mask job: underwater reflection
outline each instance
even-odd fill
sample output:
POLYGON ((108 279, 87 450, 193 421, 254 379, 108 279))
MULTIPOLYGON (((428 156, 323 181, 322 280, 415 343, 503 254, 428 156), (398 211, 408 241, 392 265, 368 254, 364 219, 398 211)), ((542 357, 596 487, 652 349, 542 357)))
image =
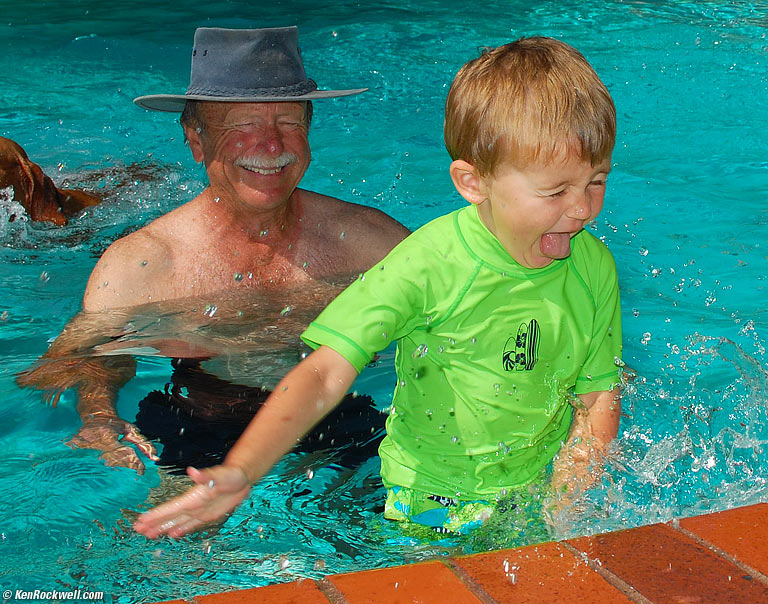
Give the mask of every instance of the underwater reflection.
MULTIPOLYGON (((84 425, 68 443, 72 447, 98 449, 107 465, 130 467, 143 473, 146 456, 176 474, 183 473, 188 464, 203 467, 219 463, 282 376, 309 351, 298 336, 313 317, 342 289, 343 283, 314 282, 279 292, 224 292, 200 298, 192 298, 96 313, 80 313, 66 328, 36 365, 18 376, 18 384, 45 390, 45 399, 55 406, 65 389, 76 388, 81 402, 78 407, 84 425), (173 370, 163 388, 150 391, 139 403, 135 423, 117 416, 112 393, 126 384, 136 373, 135 355, 171 358, 173 370)), ((313 451, 333 448, 335 461, 343 467, 354 467, 375 454, 385 419, 370 396, 350 394, 336 412, 319 424, 300 444, 298 451, 313 451)))

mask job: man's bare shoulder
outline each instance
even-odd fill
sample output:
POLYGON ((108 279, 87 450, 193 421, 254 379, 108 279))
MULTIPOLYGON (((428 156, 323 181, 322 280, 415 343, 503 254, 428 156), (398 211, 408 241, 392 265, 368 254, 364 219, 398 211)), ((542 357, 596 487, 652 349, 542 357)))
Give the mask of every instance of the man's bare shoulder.
POLYGON ((380 260, 396 245, 411 233, 407 228, 389 215, 375 208, 345 201, 308 191, 304 191, 304 204, 308 226, 321 225, 323 237, 341 242, 350 260, 354 259, 360 265, 359 270, 365 270, 380 260))
POLYGON ((93 270, 84 294, 83 307, 85 311, 93 311, 132 306, 158 300, 160 292, 165 291, 172 276, 175 252, 183 244, 182 234, 188 235, 194 227, 193 213, 188 203, 158 218, 140 229, 113 242, 102 255, 93 270))

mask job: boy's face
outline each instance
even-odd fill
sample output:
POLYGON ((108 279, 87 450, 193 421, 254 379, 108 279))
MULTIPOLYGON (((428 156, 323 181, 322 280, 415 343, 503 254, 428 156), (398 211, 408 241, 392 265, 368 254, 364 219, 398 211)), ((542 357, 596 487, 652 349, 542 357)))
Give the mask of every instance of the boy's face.
POLYGON ((603 205, 607 176, 610 169, 610 158, 595 166, 574 156, 558 158, 546 164, 532 164, 520 170, 509 165, 500 166, 494 174, 477 178, 481 201, 477 203, 481 220, 498 239, 509 254, 521 265, 528 268, 543 268, 554 260, 567 257, 571 251, 571 238, 599 214, 603 205))

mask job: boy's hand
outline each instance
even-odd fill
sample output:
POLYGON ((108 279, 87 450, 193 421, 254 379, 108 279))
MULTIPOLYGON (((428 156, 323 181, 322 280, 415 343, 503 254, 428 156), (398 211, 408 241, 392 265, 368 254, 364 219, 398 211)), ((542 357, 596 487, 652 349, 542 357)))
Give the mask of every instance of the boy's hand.
POLYGON ((548 510, 550 514, 556 516, 571 507, 579 498, 585 492, 599 481, 603 472, 603 457, 609 444, 617 436, 621 410, 620 394, 618 388, 610 391, 601 391, 579 396, 585 407, 575 411, 568 440, 554 462, 551 483, 552 495, 548 510))
POLYGON ((227 455, 223 464, 203 470, 188 468, 188 475, 197 484, 182 495, 141 515, 134 525, 136 531, 150 538, 155 538, 164 534, 177 538, 210 524, 222 521, 247 496, 251 485, 263 477, 278 460, 289 451, 304 434, 339 403, 357 376, 357 370, 349 361, 329 347, 321 346, 287 374, 272 393, 227 455))
POLYGON ((199 470, 189 466, 187 473, 196 484, 181 495, 141 515, 134 524, 134 530, 149 538, 153 539, 165 534, 173 538, 178 538, 201 529, 208 525, 223 521, 248 495, 251 485, 242 469, 236 466, 221 465, 199 470))
POLYGON ((583 493, 596 483, 602 471, 602 465, 599 459, 598 447, 594 447, 594 439, 590 433, 586 419, 587 412, 583 410, 577 410, 574 415, 573 423, 569 439, 554 461, 551 481, 552 501, 553 512, 570 506, 583 493))

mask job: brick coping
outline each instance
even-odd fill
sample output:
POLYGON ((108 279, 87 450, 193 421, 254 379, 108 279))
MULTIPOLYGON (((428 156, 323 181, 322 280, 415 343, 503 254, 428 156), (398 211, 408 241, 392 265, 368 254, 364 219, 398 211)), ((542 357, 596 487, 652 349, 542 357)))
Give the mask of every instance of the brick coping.
POLYGON ((294 582, 196 597, 188 601, 197 604, 352 604, 375 603, 496 604, 513 603, 602 604, 634 602, 641 604, 695 603, 754 604, 768 601, 768 502, 674 521, 590 536, 459 557, 450 557, 400 566, 327 576, 319 580, 305 579, 294 582))

